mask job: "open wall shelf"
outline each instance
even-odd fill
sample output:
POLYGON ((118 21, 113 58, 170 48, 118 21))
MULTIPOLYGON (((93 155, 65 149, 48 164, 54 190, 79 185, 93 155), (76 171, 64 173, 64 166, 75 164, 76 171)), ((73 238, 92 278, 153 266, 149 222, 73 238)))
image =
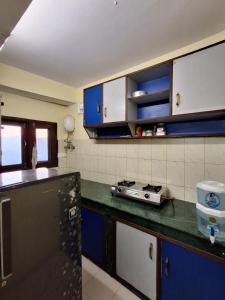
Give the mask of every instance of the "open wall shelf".
POLYGON ((134 97, 130 97, 127 99, 134 103, 139 104, 146 104, 155 103, 159 101, 166 100, 164 99, 169 99, 169 89, 164 89, 164 90, 153 92, 147 94, 142 96, 134 97))
POLYGON ((128 75, 127 80, 127 95, 128 117, 128 121, 135 119, 146 119, 162 117, 169 116, 171 108, 170 102, 171 82, 171 75, 172 63, 168 62, 137 72, 133 74, 128 75), (135 91, 142 91, 146 93, 145 95, 135 97, 134 94, 135 91))
MULTIPOLYGON (((215 118, 209 117, 209 113, 204 116, 202 115, 200 119, 192 118, 192 120, 188 120, 186 116, 179 116, 160 118, 151 119, 145 120, 138 120, 125 123, 121 123, 119 126, 115 124, 111 124, 106 127, 90 128, 85 128, 90 138, 99 139, 138 139, 161 138, 165 138, 194 137, 200 137, 221 136, 225 136, 225 112, 222 117, 220 112, 220 117, 215 118), (154 130, 154 126, 156 126, 160 123, 164 123, 166 131, 166 136, 159 136, 155 135, 151 136, 144 136, 138 137, 136 134, 136 128, 140 126, 142 130, 154 130)), ((218 113, 212 113, 212 116, 218 116, 218 113)))
POLYGON ((87 133, 90 138, 99 139, 111 139, 128 138, 132 138, 132 134, 129 125, 128 127, 128 123, 124 124, 120 124, 118 125, 114 124, 114 126, 108 124, 108 126, 93 128, 89 128, 85 127, 87 133))

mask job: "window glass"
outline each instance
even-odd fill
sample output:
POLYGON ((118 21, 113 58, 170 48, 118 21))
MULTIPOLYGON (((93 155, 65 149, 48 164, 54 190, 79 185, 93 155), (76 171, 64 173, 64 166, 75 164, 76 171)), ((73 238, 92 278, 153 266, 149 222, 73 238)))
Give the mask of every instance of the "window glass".
POLYGON ((20 126, 10 125, 5 125, 3 124, 1 132, 2 137, 1 141, 2 145, 2 165, 5 166, 18 164, 22 164, 22 138, 21 140, 22 135, 22 131, 20 126))
POLYGON ((48 161, 48 129, 38 129, 40 128, 36 129, 36 137, 37 155, 37 161, 48 161))

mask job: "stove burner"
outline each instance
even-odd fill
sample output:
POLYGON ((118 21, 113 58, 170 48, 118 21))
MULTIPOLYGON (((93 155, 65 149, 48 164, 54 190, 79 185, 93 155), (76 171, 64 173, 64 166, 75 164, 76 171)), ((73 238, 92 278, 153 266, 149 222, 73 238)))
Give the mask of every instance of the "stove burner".
POLYGON ((158 193, 162 188, 162 186, 156 186, 148 184, 149 185, 144 186, 142 189, 142 190, 147 191, 158 193))
POLYGON ((120 182, 118 182, 118 186, 130 187, 134 185, 135 183, 135 181, 128 181, 124 180, 120 182))

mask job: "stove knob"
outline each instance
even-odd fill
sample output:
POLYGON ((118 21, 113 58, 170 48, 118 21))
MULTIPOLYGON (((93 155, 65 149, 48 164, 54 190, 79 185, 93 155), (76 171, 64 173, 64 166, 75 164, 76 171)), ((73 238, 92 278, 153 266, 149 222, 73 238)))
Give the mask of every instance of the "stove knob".
POLYGON ((150 195, 146 193, 144 196, 147 200, 148 199, 150 198, 150 195))

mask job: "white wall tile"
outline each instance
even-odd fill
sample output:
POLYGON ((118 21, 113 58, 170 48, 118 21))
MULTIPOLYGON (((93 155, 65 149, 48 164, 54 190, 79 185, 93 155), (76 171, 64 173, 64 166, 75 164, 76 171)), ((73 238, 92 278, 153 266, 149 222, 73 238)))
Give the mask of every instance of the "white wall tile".
POLYGON ((219 164, 225 164, 225 138, 221 138, 221 137, 219 138, 206 138, 205 141, 205 159, 206 163, 219 164))
POLYGON ((137 146, 139 145, 135 140, 135 143, 131 143, 133 142, 131 141, 127 143, 126 146, 126 157, 128 158, 132 158, 137 159, 138 155, 138 151, 139 147, 137 146))
POLYGON ((152 144, 152 159, 155 160, 166 160, 166 144, 164 139, 153 139, 152 144))
POLYGON ((184 160, 184 139, 168 139, 167 142, 167 148, 166 146, 167 152, 167 158, 166 156, 167 161, 178 161, 183 162, 184 160))
POLYGON ((185 162, 204 162, 204 138, 186 138, 185 141, 185 162))
POLYGON ((169 185, 173 185, 180 186, 184 187, 184 163, 180 162, 167 162, 167 184, 169 185))
POLYGON ((138 159, 138 163, 137 178, 138 178, 137 181, 146 183, 151 181, 151 161, 146 159, 138 159))
MULTIPOLYGON (((163 184, 167 185, 173 197, 192 202, 196 202, 196 183, 203 180, 215 180, 225 182, 225 138, 187 138, 183 139, 156 139, 128 141, 105 141, 79 140, 75 141, 76 149, 72 152, 68 152, 65 160, 60 160, 60 166, 78 169, 81 173, 82 178, 93 180, 104 183, 111 184, 123 179, 127 179, 134 180, 146 183, 163 184)), ((61 147, 63 146, 61 140, 61 147)))
POLYGON ((114 145, 108 142, 105 144, 105 155, 106 157, 110 157, 114 156, 114 145))
POLYGON ((136 180, 138 168, 138 160, 135 160, 131 158, 127 158, 126 171, 126 175, 127 179, 134 180, 136 180))
POLYGON ((149 159, 150 161, 152 154, 151 140, 140 140, 140 143, 138 149, 138 158, 143 159, 149 159))
POLYGON ((113 148, 114 150, 114 156, 120 158, 125 158, 126 156, 126 145, 118 142, 119 143, 114 144, 113 148))
POLYGON ((59 158, 58 160, 58 164, 60 168, 66 168, 67 166, 67 158, 62 157, 64 158, 59 158))
POLYGON ((106 160, 106 172, 107 174, 116 175, 116 158, 114 157, 107 157, 106 160))
POLYGON ((106 173, 106 162, 107 158, 103 156, 104 157, 99 157, 99 165, 98 169, 100 173, 106 173))
POLYGON ((154 160, 152 160, 151 177, 152 181, 161 183, 165 184, 166 182, 166 161, 154 160))
POLYGON ((185 166, 185 187, 191 188, 195 188, 197 183, 204 180, 204 164, 202 163, 197 162, 193 163, 186 163, 185 166))
POLYGON ((205 164, 205 180, 213 180, 218 181, 224 183, 225 183, 225 166, 223 165, 205 164))
POLYGON ((116 158, 115 161, 116 168, 116 172, 115 172, 118 177, 119 175, 119 177, 124 179, 126 176, 126 158, 116 158))
POLYGON ((196 203, 197 201, 197 193, 196 189, 186 188, 185 191, 185 201, 191 202, 192 203, 196 203))
POLYGON ((167 185, 167 187, 169 191, 169 196, 172 198, 183 200, 184 200, 185 195, 184 192, 184 187, 173 185, 167 185))

